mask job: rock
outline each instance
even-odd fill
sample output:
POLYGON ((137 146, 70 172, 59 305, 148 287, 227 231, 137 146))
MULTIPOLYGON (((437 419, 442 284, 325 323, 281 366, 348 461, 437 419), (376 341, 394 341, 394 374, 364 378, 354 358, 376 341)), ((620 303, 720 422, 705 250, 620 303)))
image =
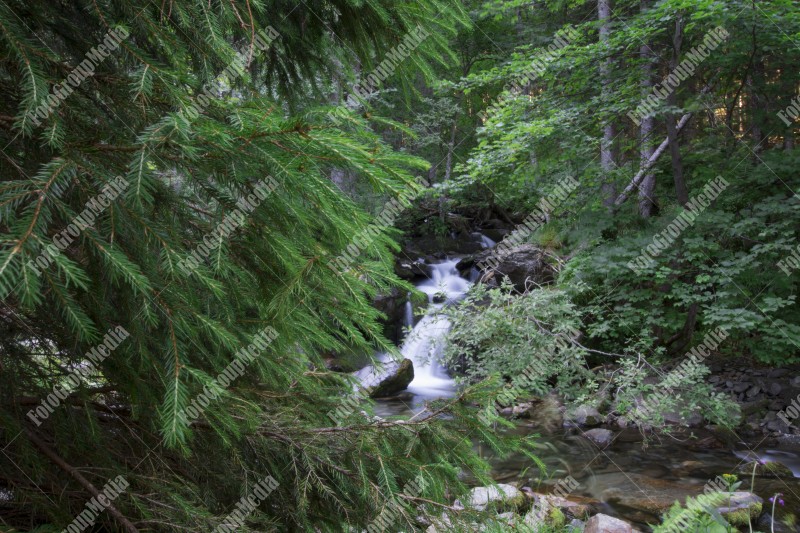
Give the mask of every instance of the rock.
POLYGON ((384 334, 392 341, 398 343, 402 337, 405 319, 405 304, 407 300, 407 295, 394 288, 389 294, 382 294, 375 297, 373 301, 373 306, 386 316, 380 319, 384 327, 384 334))
POLYGON ((603 421, 603 417, 596 408, 588 405, 582 405, 575 409, 575 411, 568 418, 579 425, 592 427, 600 425, 603 421))
POLYGON ((395 263, 394 269, 397 276, 403 279, 411 281, 429 277, 429 267, 421 260, 398 260, 395 263))
MULTIPOLYGON (((761 477, 772 477, 788 479, 793 479, 793 472, 786 466, 781 463, 773 461, 764 463, 760 462, 755 465, 755 475, 761 477)), ((749 476, 753 475, 753 462, 749 462, 741 465, 737 470, 742 476, 749 476)))
POLYGON ((704 419, 702 415, 696 412, 693 412, 687 416, 681 414, 676 412, 668 412, 663 414, 664 421, 669 424, 678 425, 689 427, 699 427, 703 425, 704 419))
POLYGON ((512 511, 520 509, 524 507, 527 501, 525 495, 518 489, 512 485, 504 484, 498 484, 497 486, 481 487, 474 488, 470 491, 466 505, 457 500, 455 504, 460 505, 481 511, 491 508, 501 511, 512 511))
POLYGON ((481 232, 491 239, 496 242, 501 242, 511 231, 507 229, 485 229, 481 232))
POLYGON ((586 523, 584 533, 632 533, 633 529, 631 525, 623 521, 604 514, 599 514, 590 518, 586 523))
POLYGON ((596 475, 592 480, 588 490, 593 493, 599 493, 601 501, 616 504, 653 515, 660 515, 669 509, 676 500, 685 505, 687 495, 694 497, 701 493, 703 489, 702 485, 691 485, 667 479, 649 477, 636 473, 613 472, 596 475))
POLYGON ((751 387, 751 383, 738 383, 733 386, 733 392, 738 394, 746 391, 751 387))
POLYGON ((539 248, 531 244, 523 244, 499 252, 497 247, 491 248, 464 259, 455 266, 460 272, 467 271, 474 266, 485 265, 481 273, 495 272, 500 278, 508 278, 517 291, 522 292, 537 284, 547 284, 553 281, 554 275, 554 269, 546 261, 544 252, 539 248))
POLYGON ((748 398, 752 398, 761 392, 761 388, 758 386, 754 386, 747 390, 746 395, 748 398))
POLYGON ((613 432, 607 429, 596 428, 584 432, 584 436, 599 446, 601 449, 606 447, 612 442, 613 438, 613 432))
POLYGON ((776 396, 778 395, 782 392, 783 388, 782 387, 779 383, 774 382, 770 384, 768 388, 767 393, 772 396, 776 396))
POLYGON ((536 502, 530 511, 526 515, 523 521, 524 525, 532 531, 539 531, 543 529, 555 528, 556 530, 560 530, 566 522, 566 518, 563 512, 556 506, 552 503, 550 499, 543 495, 538 495, 536 502))
POLYGON ((572 501, 562 497, 552 494, 535 494, 536 503, 534 507, 545 505, 557 508, 563 512, 567 517, 574 518, 584 519, 588 518, 592 507, 586 503, 580 503, 576 501, 572 501), (544 504, 539 502, 547 502, 544 504))
POLYGON ((519 418, 532 418, 534 411, 532 403, 528 402, 524 402, 514 406, 513 405, 512 412, 513 415, 519 418))
POLYGON ((789 426, 780 420, 774 420, 767 423, 766 428, 770 431, 781 433, 787 433, 789 430, 789 426))
MULTIPOLYGON (((772 512, 765 512, 758 521, 756 525, 760 531, 779 533, 796 533, 797 529, 793 526, 786 525, 780 518, 776 516, 773 525, 772 512)), ((770 509, 766 510, 770 511, 770 509)))
POLYGON ((358 372, 358 376, 364 386, 370 390, 370 397, 375 398, 383 398, 393 396, 400 392, 405 390, 408 385, 414 378, 414 370, 412 361, 409 359, 404 359, 399 363, 392 361, 384 363, 382 369, 377 369, 374 367, 367 367, 358 372))
POLYGON ((570 521, 569 525, 572 531, 576 531, 581 532, 585 530, 586 524, 584 521, 578 519, 574 519, 570 521))
POLYGON ((786 375, 789 371, 790 370, 782 368, 778 368, 772 370, 767 373, 767 378, 774 379, 782 377, 786 375))
POLYGON ((762 513, 763 501, 759 496, 749 492, 738 491, 732 493, 724 506, 718 507, 718 511, 731 525, 738 526, 743 526, 748 524, 752 520, 754 521, 762 513))

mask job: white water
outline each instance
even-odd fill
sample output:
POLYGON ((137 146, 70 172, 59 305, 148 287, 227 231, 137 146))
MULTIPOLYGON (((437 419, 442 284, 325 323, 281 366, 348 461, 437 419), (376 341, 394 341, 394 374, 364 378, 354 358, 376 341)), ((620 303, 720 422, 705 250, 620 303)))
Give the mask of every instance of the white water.
POLYGON ((472 235, 480 240, 481 245, 484 249, 494 247, 497 243, 482 233, 474 232, 472 235))
POLYGON ((440 309, 463 298, 471 284, 459 276, 455 266, 458 262, 458 258, 431 265, 431 278, 418 284, 417 288, 428 295, 429 305, 427 314, 414 326, 401 347, 401 354, 413 362, 415 375, 414 379, 408 386, 407 390, 417 396, 425 398, 437 398, 454 396, 456 384, 439 362, 444 347, 443 339, 451 327, 449 320, 442 316, 436 314, 440 309))

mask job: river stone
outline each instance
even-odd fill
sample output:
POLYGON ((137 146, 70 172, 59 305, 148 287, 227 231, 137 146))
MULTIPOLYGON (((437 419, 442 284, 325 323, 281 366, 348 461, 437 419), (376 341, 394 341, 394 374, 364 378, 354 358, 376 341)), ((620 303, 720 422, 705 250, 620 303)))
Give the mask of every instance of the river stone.
POLYGON ((569 417, 570 420, 582 426, 595 426, 600 425, 603 421, 603 417, 596 408, 588 405, 581 405, 575 409, 573 413, 569 417))
POLYGON ((660 515, 666 511, 677 501, 684 505, 687 496, 695 497, 703 492, 703 485, 688 485, 666 479, 654 478, 635 473, 610 472, 612 473, 599 474, 594 477, 589 488, 590 492, 599 492, 601 501, 614 503, 650 514, 660 515))
POLYGON ((384 363, 382 371, 375 372, 374 370, 365 372, 366 369, 362 369, 359 374, 366 376, 363 381, 364 385, 370 389, 370 397, 377 398, 390 397, 406 389, 408 385, 414 378, 414 370, 412 361, 409 359, 404 359, 399 363, 392 361, 384 363))
POLYGON ((512 511, 523 507, 527 501, 525 496, 520 490, 513 486, 508 484, 498 484, 497 486, 479 487, 473 488, 470 492, 466 504, 462 504, 457 499, 456 506, 460 505, 481 511, 491 507, 497 510, 506 511, 512 511))
MULTIPOLYGON (((773 477, 789 479, 793 479, 793 472, 786 466, 779 462, 770 461, 765 463, 758 463, 755 467, 755 475, 761 477, 773 477)), ((737 470, 737 472, 743 475, 752 476, 754 467, 752 462, 741 465, 737 470)))
POLYGON ((584 533, 632 533, 633 529, 631 525, 619 519, 603 514, 598 514, 589 519, 586 523, 584 533))
POLYGON ((613 432, 607 429, 596 428, 584 432, 584 436, 593 442, 601 448, 605 448, 612 442, 613 438, 613 432))
POLYGON ((724 506, 718 507, 720 514, 732 525, 737 525, 742 526, 748 524, 750 520, 755 521, 762 512, 763 504, 763 500, 758 496, 749 492, 738 491, 732 493, 724 506))

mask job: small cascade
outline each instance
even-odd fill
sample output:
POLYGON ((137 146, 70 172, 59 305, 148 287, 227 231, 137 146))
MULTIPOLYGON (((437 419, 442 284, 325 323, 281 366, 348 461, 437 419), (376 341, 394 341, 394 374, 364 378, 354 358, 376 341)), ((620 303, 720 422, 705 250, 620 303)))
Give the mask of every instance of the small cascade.
POLYGON ((414 325, 413 307, 410 298, 410 293, 408 298, 405 304, 404 315, 404 326, 409 327, 413 327, 414 325))
POLYGON ((494 247, 497 243, 491 239, 484 234, 477 232, 473 232, 472 236, 480 240, 481 247, 485 249, 494 247))
POLYGON ((464 297, 471 284, 460 276, 454 265, 458 263, 457 259, 430 265, 431 269, 431 278, 418 284, 417 288, 428 295, 429 311, 414 327, 401 347, 401 354, 413 362, 415 371, 415 377, 408 387, 409 391, 424 398, 450 397, 455 393, 455 383, 439 362, 443 347, 443 339, 452 325, 446 318, 435 313, 446 305, 456 302, 464 297))

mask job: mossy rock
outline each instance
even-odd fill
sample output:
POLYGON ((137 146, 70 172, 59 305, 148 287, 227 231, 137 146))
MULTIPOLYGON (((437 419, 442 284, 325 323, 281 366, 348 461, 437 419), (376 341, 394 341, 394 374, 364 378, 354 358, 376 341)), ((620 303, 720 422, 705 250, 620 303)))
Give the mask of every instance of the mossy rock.
POLYGON ((727 502, 718 508, 719 513, 732 525, 737 526, 747 525, 752 522, 754 523, 762 513, 763 507, 763 500, 758 496, 749 492, 733 492, 730 496, 727 502))
MULTIPOLYGON (((772 461, 765 463, 758 463, 755 467, 755 475, 761 477, 767 477, 786 478, 790 479, 794 477, 793 472, 786 466, 781 463, 772 461)), ((751 476, 753 473, 753 463, 748 463, 740 466, 737 470, 739 474, 751 476)))
POLYGON ((495 510, 499 512, 510 511, 519 511, 524 509, 527 505, 528 501, 524 494, 518 489, 512 485, 504 484, 498 484, 497 486, 479 487, 473 488, 466 499, 466 503, 462 504, 458 501, 456 503, 465 507, 481 511, 488 510, 495 510))

